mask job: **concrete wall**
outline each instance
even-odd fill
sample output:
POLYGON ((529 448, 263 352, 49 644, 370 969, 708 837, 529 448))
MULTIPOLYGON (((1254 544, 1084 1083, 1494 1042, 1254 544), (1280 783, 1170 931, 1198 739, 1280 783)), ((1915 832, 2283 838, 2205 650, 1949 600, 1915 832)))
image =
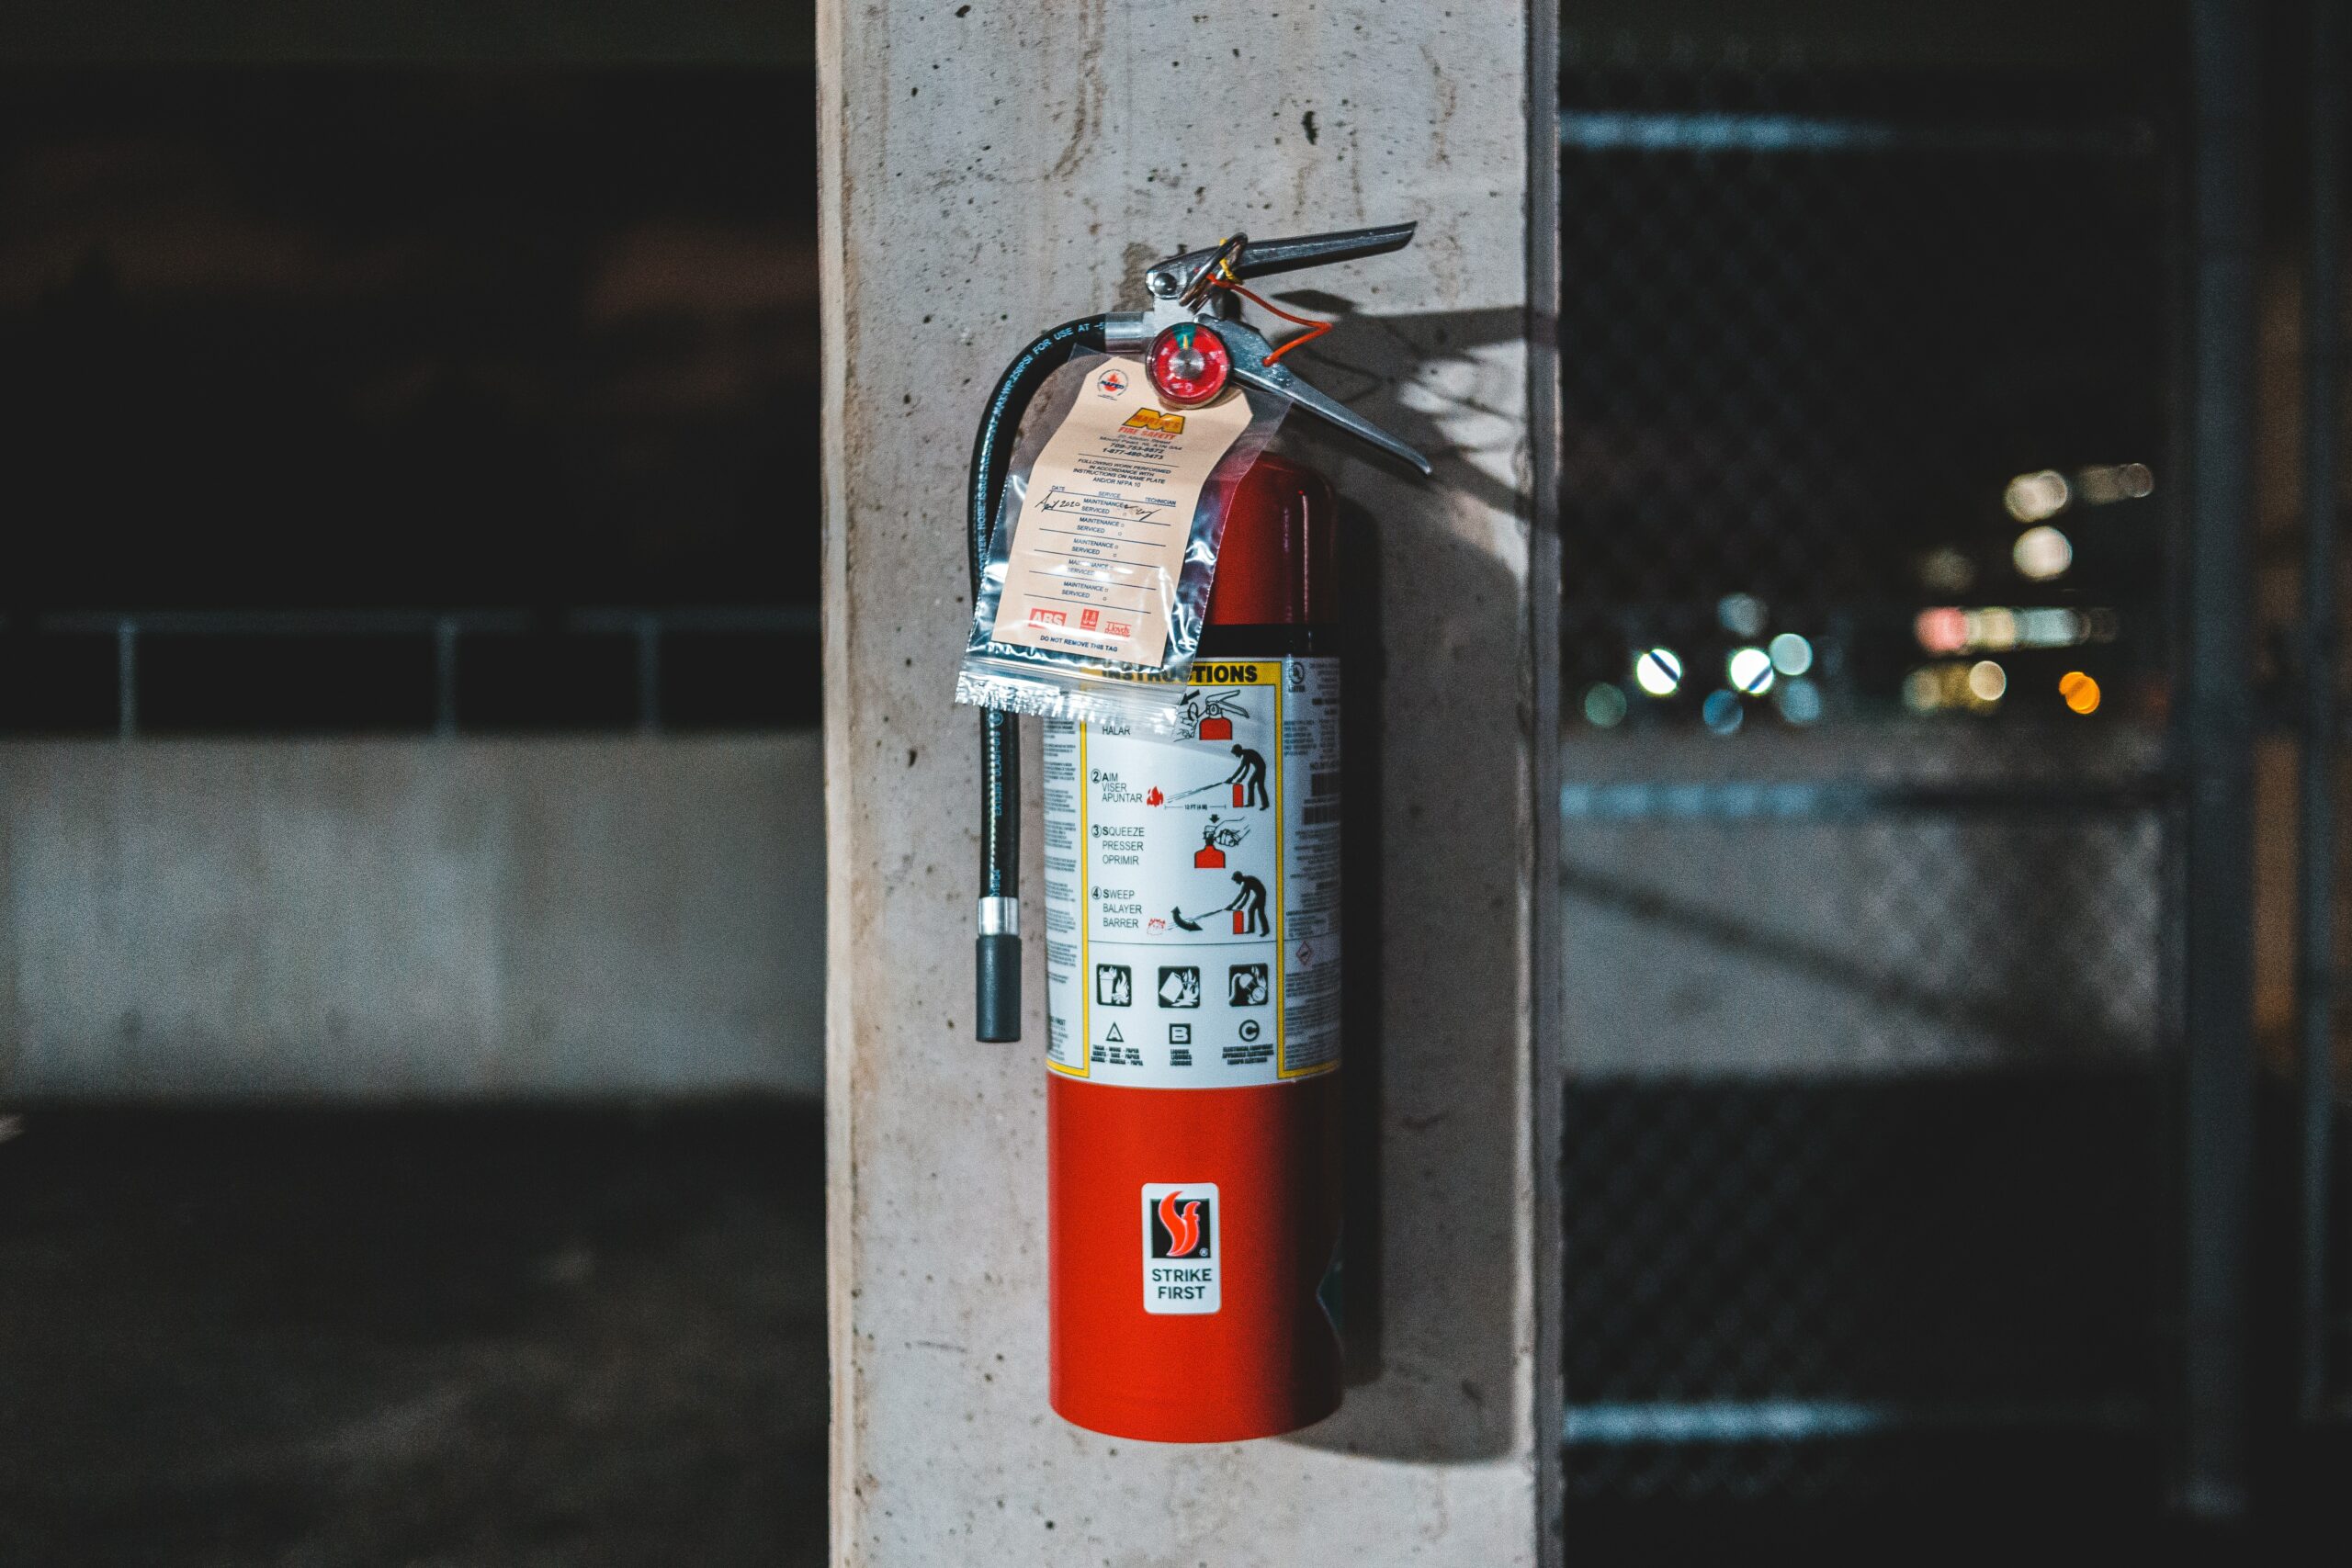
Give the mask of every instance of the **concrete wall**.
MULTIPOLYGON (((826 692, 831 945, 828 1088, 834 1555, 857 1568, 1098 1562, 1137 1568, 1414 1562, 1497 1568, 1557 1559, 1557 1085, 1540 1023, 1555 896, 1547 855, 1555 718, 1544 682, 1557 657, 1542 620, 1557 590, 1540 525, 1550 279, 1529 243, 1544 243, 1555 150, 1548 8, 1329 1, 1290 7, 826 2, 819 32, 827 421, 826 692), (972 1041, 975 716, 948 701, 968 613, 960 495, 973 423, 996 376, 1034 329, 1136 299, 1153 256, 1244 229, 1261 237, 1418 218, 1419 240, 1400 254, 1295 281, 1352 310, 1332 338, 1285 362, 1435 456, 1426 485, 1290 423, 1349 502, 1350 671, 1376 742, 1351 752, 1349 970, 1363 1003, 1344 1068, 1369 1171, 1349 1192, 1349 1323, 1378 1325, 1341 1412, 1297 1438, 1186 1448, 1108 1440, 1062 1423, 1046 1405, 1042 942, 1030 942, 1025 1043, 982 1047, 972 1041)), ((1025 887, 1039 886, 1034 814, 1025 887)))
POLYGON ((821 1089, 822 776, 815 735, 703 739, 398 740, 15 743, 0 748, 0 1093, 11 1098, 302 1096, 354 1099, 695 1093, 753 1089, 814 1094, 821 1089))

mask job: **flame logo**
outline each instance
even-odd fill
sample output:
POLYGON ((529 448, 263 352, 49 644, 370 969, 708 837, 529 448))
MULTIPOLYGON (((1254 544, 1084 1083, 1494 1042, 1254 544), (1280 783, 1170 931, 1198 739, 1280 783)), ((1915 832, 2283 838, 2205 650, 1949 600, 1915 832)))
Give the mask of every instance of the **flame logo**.
POLYGON ((1172 1240, 1168 1256, 1177 1258, 1188 1256, 1198 1247, 1200 1240, 1199 1211, 1201 1200, 1187 1201, 1180 1213, 1176 1208, 1178 1193, 1169 1192, 1159 1201, 1158 1217, 1172 1240))
POLYGON ((1155 784, 1149 790, 1145 798, 1147 805, 1156 807, 1164 804, 1165 798, 1163 792, 1155 784))

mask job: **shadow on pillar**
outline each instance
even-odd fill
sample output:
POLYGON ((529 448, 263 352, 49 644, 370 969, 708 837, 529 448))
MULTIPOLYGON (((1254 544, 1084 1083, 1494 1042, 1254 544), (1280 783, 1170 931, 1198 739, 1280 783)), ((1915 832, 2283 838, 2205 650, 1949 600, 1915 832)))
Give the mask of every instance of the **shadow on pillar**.
MULTIPOLYGON (((1504 310, 1361 320, 1344 335, 1345 355, 1301 367, 1306 378, 1430 453, 1439 475, 1428 483, 1371 465, 1303 420, 1290 422, 1284 442, 1341 481, 1340 576, 1345 591, 1343 744, 1346 779, 1344 1071, 1346 1402, 1336 1416, 1289 1441, 1422 1463, 1485 1461, 1525 1449, 1530 1321, 1522 1300, 1533 1238, 1517 1234, 1532 1214, 1531 1105, 1521 1103, 1521 1064, 1511 1056, 1522 1034, 1526 672, 1521 670, 1524 583, 1487 551, 1487 528, 1448 526, 1447 503, 1525 514, 1514 491, 1458 457, 1461 424, 1402 404, 1396 395, 1420 365, 1521 335, 1521 312, 1504 310)), ((1491 427, 1492 416, 1465 404, 1464 421, 1491 427)), ((1346 304, 1319 294, 1307 302, 1327 312, 1346 304)))
POLYGON ((1341 754, 1345 780, 1342 856, 1343 1047, 1343 1348, 1347 1384, 1351 1390, 1375 1383, 1382 1371, 1381 1336, 1383 1267, 1381 1135, 1382 1125, 1384 822, 1383 818, 1385 649, 1381 629, 1381 563, 1374 521, 1361 507, 1344 502, 1340 510, 1340 581, 1349 615, 1342 627, 1341 754))

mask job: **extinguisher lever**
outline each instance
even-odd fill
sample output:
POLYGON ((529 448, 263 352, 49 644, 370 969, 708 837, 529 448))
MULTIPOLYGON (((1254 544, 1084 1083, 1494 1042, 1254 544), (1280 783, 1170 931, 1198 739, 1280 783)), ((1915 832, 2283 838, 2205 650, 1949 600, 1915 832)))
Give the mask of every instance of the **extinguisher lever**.
POLYGON ((1270 241, 1253 241, 1238 232, 1210 249, 1185 252, 1155 264, 1145 276, 1153 304, 1148 311, 1111 318, 1110 340, 1115 351, 1141 351, 1157 333, 1189 321, 1209 328, 1230 352, 1233 378, 1282 400, 1430 476, 1432 464, 1412 446, 1304 380, 1278 359, 1300 339, 1277 350, 1263 334, 1240 319, 1236 299, 1219 289, 1237 286, 1244 279, 1397 251, 1411 242, 1418 224, 1408 223, 1270 241))
POLYGON ((1219 246, 1182 253, 1158 262, 1146 274, 1147 288, 1157 298, 1175 298, 1186 292, 1207 266, 1223 255, 1232 278, 1242 280, 1387 254, 1406 247, 1415 236, 1417 222, 1397 224, 1257 242, 1240 236, 1219 246))
POLYGON ((1430 461, 1415 448, 1347 406, 1306 383, 1283 365, 1269 362, 1275 350, 1262 335, 1245 324, 1231 321, 1216 322, 1215 329, 1232 355, 1234 378, 1286 400, 1342 431, 1414 467, 1425 479, 1434 473, 1430 461))

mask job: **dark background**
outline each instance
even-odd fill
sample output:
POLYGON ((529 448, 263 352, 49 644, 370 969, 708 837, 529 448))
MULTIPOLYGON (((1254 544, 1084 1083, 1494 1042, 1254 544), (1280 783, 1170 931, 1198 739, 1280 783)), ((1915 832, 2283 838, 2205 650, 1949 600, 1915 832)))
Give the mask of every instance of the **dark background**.
MULTIPOLYGON (((0 12, 0 737, 191 739, 798 728, 815 721, 818 485, 814 110, 809 8, 763 0, 454 0, 369 6, 24 1, 0 12)), ((0 1561, 57 1568, 820 1562, 826 1539, 821 1122, 813 1103, 412 1105, 0 1105, 0 1561)))
POLYGON ((817 682, 791 665, 813 652, 819 530, 813 82, 805 65, 142 64, 0 65, 0 425, 9 431, 12 569, 0 582, 0 728, 37 734, 130 730, 168 733, 737 727, 812 722, 817 682))

